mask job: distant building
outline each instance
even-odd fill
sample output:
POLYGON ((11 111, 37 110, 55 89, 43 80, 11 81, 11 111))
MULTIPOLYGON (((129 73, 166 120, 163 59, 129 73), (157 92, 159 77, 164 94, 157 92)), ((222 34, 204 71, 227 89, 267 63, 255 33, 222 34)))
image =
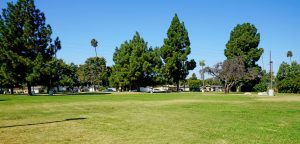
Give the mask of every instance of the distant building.
POLYGON ((208 85, 210 86, 206 86, 206 91, 215 92, 222 92, 223 90, 223 86, 217 85, 208 85))

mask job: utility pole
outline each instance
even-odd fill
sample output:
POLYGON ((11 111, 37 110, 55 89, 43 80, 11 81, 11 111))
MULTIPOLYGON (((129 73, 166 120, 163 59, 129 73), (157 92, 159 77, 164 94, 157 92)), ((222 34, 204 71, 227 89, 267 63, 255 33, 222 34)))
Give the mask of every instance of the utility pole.
POLYGON ((273 67, 272 66, 273 64, 271 52, 270 50, 270 83, 269 96, 274 96, 274 93, 272 81, 273 78, 272 73, 272 69, 273 67))

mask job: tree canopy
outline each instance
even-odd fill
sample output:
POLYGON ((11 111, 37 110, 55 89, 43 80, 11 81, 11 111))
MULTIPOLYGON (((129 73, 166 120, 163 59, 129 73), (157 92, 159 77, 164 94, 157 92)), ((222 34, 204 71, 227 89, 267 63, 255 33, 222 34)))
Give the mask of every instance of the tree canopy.
POLYGON ((50 61, 57 51, 61 48, 58 37, 53 45, 51 37, 52 31, 50 25, 46 24, 45 20, 46 20, 45 16, 43 12, 36 8, 33 0, 19 0, 15 3, 9 2, 6 9, 3 9, 2 14, 0 17, 0 57, 2 57, 1 68, 1 73, 3 78, 6 83, 12 87, 22 83, 27 83, 28 91, 31 96, 31 85, 34 79, 30 78, 36 70, 34 70, 34 61, 50 61))
MULTIPOLYGON (((260 38, 260 34, 257 29, 253 24, 247 23, 242 23, 244 24, 239 24, 232 30, 230 34, 230 38, 227 43, 226 45, 226 49, 224 51, 225 56, 229 59, 233 59, 237 57, 241 57, 243 59, 244 63, 246 69, 250 69, 255 67, 259 69, 261 69, 256 63, 260 58, 264 51, 264 49, 263 48, 259 48, 260 38)), ((240 82, 239 86, 241 86, 242 91, 252 91, 254 86, 260 81, 258 75, 256 79, 251 80, 247 80, 240 82)))
POLYGON ((287 57, 290 58, 290 62, 291 60, 291 59, 293 56, 293 52, 292 51, 288 51, 287 53, 287 57))
POLYGON ((79 66, 77 73, 78 77, 79 77, 79 81, 82 86, 86 86, 93 87, 95 91, 96 90, 98 89, 100 85, 105 86, 107 86, 108 82, 108 70, 106 66, 106 60, 102 57, 91 57, 86 60, 84 64, 79 66))
POLYGON ((147 44, 137 31, 136 33, 130 41, 125 41, 118 49, 117 47, 113 57, 115 64, 112 68, 112 75, 110 79, 111 85, 118 87, 131 89, 133 87, 138 89, 141 86, 145 86, 161 82, 161 78, 160 69, 162 64, 161 60, 159 56, 159 49, 155 48, 156 49, 148 48, 147 44))
POLYGON ((224 83, 225 91, 225 93, 229 93, 230 89, 234 86, 240 82, 244 80, 250 80, 255 79, 258 72, 258 70, 254 68, 252 69, 246 69, 244 63, 243 58, 241 57, 236 57, 236 58, 225 60, 224 62, 216 64, 214 67, 206 67, 205 70, 207 72, 214 76, 224 83))
POLYGON ((295 61, 290 64, 284 62, 280 65, 276 78, 277 87, 279 92, 286 93, 300 93, 300 64, 299 64, 295 61))
POLYGON ((91 42, 91 46, 94 47, 96 56, 97 58, 97 52, 96 48, 98 45, 98 41, 96 39, 92 39, 91 42))
POLYGON ((226 45, 226 50, 225 48, 224 53, 227 58, 228 59, 232 59, 238 56, 242 57, 246 68, 256 67, 257 65, 256 63, 260 58, 264 51, 264 49, 258 47, 260 42, 260 33, 258 33, 257 29, 253 24, 247 23, 243 23, 245 24, 239 24, 231 31, 230 38, 226 45))
POLYGON ((167 33, 167 38, 164 39, 164 43, 162 47, 161 48, 161 54, 164 64, 164 70, 165 76, 169 83, 176 83, 177 85, 177 91, 179 91, 179 81, 181 80, 185 80, 185 79, 189 73, 189 70, 193 70, 196 66, 196 62, 192 59, 193 60, 188 61, 188 55, 191 53, 190 42, 187 30, 185 27, 184 23, 180 21, 176 13, 173 18, 170 26, 167 33))

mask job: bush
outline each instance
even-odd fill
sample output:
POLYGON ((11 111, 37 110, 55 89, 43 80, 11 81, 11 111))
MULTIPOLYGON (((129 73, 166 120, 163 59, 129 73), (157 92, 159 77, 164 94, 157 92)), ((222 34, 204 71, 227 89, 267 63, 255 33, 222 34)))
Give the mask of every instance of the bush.
POLYGON ((279 92, 282 93, 300 93, 300 78, 298 77, 299 78, 291 79, 286 79, 279 82, 278 81, 278 85, 277 87, 279 92))
POLYGON ((107 89, 107 87, 101 86, 100 86, 98 90, 101 91, 103 91, 107 89))
POLYGON ((194 92, 199 91, 200 91, 200 81, 198 80, 189 80, 188 83, 190 91, 194 92))
POLYGON ((262 82, 261 82, 257 84, 253 87, 253 90, 256 92, 263 92, 267 91, 268 86, 267 85, 266 83, 262 82))

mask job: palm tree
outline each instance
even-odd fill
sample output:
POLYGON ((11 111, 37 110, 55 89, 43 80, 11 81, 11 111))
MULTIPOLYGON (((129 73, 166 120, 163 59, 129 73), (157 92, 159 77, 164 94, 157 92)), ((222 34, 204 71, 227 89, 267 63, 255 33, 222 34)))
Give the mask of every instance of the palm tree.
POLYGON ((92 39, 91 42, 92 47, 94 47, 95 49, 96 56, 97 58, 97 54, 96 47, 98 46, 98 43, 96 39, 92 39))
POLYGON ((290 58, 290 62, 291 60, 291 58, 293 55, 292 51, 288 51, 287 53, 287 57, 290 58))
POLYGON ((202 68, 201 74, 202 78, 203 86, 202 84, 204 90, 204 70, 203 72, 205 64, 205 60, 200 60, 200 62, 199 63, 202 68))

